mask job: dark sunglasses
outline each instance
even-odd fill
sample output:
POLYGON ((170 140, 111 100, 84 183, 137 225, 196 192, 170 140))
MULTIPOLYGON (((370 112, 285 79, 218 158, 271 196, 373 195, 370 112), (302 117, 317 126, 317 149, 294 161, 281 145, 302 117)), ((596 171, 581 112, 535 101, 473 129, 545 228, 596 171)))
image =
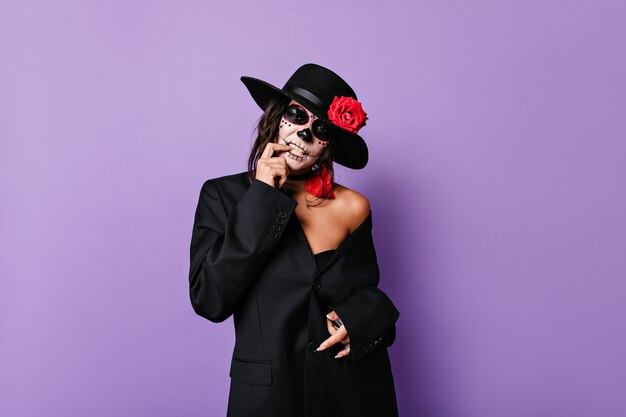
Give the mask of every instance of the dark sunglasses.
MULTIPOLYGON (((290 104, 283 115, 286 120, 295 125, 306 125, 309 121, 309 114, 303 107, 297 104, 290 104)), ((332 138, 332 130, 328 123, 317 119, 312 124, 311 129, 314 136, 320 140, 327 141, 332 138)))

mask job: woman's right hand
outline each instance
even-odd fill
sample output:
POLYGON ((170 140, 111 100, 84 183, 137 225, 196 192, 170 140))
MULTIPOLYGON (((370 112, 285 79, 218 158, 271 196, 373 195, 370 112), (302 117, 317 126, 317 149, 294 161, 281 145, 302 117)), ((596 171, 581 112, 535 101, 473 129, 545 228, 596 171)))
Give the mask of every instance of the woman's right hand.
POLYGON ((289 146, 273 142, 269 142, 264 149, 262 154, 257 163, 256 170, 256 179, 260 180, 275 188, 281 188, 286 181, 289 174, 289 169, 285 157, 273 156, 275 152, 283 152, 288 151, 292 148, 289 146))

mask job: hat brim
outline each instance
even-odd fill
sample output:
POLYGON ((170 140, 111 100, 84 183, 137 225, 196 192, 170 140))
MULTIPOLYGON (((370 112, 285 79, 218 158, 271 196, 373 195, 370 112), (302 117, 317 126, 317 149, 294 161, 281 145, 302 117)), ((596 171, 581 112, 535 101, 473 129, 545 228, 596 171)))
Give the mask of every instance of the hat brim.
POLYGON ((369 155, 367 145, 361 136, 357 134, 342 128, 332 123, 326 114, 314 104, 304 97, 289 91, 286 91, 260 79, 246 76, 242 76, 241 80, 247 88, 257 105, 264 111, 272 99, 278 99, 287 97, 297 101, 303 105, 320 119, 326 121, 333 129, 337 142, 333 152, 332 159, 339 164, 352 169, 363 169, 367 164, 369 155))

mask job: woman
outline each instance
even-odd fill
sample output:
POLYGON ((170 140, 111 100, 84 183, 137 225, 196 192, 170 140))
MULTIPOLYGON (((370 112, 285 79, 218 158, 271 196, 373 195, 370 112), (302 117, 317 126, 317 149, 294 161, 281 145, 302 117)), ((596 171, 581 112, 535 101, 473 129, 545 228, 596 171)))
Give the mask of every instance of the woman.
POLYGON ((240 77, 256 102, 265 111, 258 124, 258 136, 248 161, 248 171, 209 180, 203 184, 196 212, 191 243, 190 296, 195 313, 213 322, 222 322, 233 314, 236 338, 230 370, 231 381, 227 416, 236 417, 398 416, 392 372, 387 349, 395 340, 395 326, 400 314, 387 295, 378 288, 379 272, 372 236, 372 212, 366 197, 333 181, 333 161, 353 169, 362 169, 368 161, 367 146, 358 133, 367 118, 352 88, 333 71, 315 64, 306 64, 297 69, 282 89, 253 77, 240 77))

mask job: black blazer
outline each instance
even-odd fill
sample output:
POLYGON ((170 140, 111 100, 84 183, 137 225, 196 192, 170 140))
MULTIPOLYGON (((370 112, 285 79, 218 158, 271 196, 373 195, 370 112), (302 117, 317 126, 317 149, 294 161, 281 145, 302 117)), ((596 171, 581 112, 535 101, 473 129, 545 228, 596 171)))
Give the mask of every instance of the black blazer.
POLYGON ((233 314, 236 338, 230 370, 231 383, 228 404, 228 417, 267 417, 398 416, 393 378, 387 349, 396 339, 395 325, 400 313, 385 293, 378 288, 379 272, 372 235, 372 212, 341 244, 319 271, 303 230, 294 210, 298 202, 284 192, 256 179, 250 185, 245 172, 207 180, 202 186, 196 211, 190 248, 190 268, 189 279, 191 304, 197 314, 213 322, 222 322, 233 314), (320 352, 313 351, 329 336, 324 315, 334 309, 345 325, 350 340, 351 354, 339 359, 333 358, 345 345, 338 343, 320 352))

